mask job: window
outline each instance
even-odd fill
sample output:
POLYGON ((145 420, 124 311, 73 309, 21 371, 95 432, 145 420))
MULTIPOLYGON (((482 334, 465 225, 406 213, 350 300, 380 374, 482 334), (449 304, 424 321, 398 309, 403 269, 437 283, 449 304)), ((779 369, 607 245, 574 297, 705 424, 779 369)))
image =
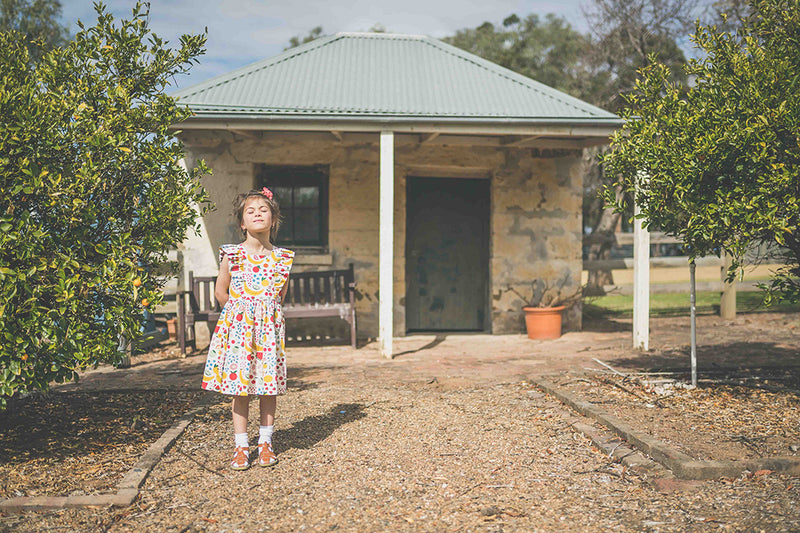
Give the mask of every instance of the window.
POLYGON ((272 190, 280 206, 282 221, 276 244, 281 245, 294 246, 327 247, 328 219, 328 169, 324 166, 282 166, 260 165, 257 169, 255 187, 259 189, 266 186, 272 190))

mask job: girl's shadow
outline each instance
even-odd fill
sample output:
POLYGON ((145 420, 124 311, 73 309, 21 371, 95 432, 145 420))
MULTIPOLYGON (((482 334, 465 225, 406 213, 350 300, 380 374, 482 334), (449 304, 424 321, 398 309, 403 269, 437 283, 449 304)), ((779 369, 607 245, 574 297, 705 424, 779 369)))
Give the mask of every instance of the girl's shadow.
POLYGON ((365 407, 363 404, 351 403, 342 403, 331 407, 327 413, 308 417, 296 423, 290 429, 276 431, 276 453, 284 452, 289 449, 307 449, 331 435, 337 428, 366 416, 364 411, 365 407))

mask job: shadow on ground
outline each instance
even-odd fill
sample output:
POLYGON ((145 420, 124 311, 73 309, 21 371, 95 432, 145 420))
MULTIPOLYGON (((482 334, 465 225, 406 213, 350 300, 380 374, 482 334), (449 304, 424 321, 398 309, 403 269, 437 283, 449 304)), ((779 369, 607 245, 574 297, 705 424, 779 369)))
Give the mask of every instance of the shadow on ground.
MULTIPOLYGON (((734 370, 779 369, 800 368, 800 350, 790 349, 768 342, 744 342, 740 341, 697 346, 697 360, 698 370, 734 370)), ((622 369, 627 368, 646 369, 650 371, 683 371, 690 367, 690 348, 688 344, 652 354, 645 353, 638 355, 619 358, 607 361, 614 367, 622 369)))
POLYGON ((318 374, 321 372, 328 372, 335 368, 339 368, 346 365, 332 365, 322 365, 294 366, 296 367, 289 366, 287 380, 287 388, 289 392, 293 392, 314 389, 318 387, 320 380, 318 374))
POLYGON ((582 331, 603 333, 632 331, 632 325, 630 321, 619 320, 609 316, 584 316, 582 326, 582 331))
POLYGON ((427 350, 434 348, 446 340, 447 336, 444 334, 437 334, 433 340, 425 345, 419 348, 411 350, 407 350, 393 355, 393 359, 401 356, 419 352, 427 350))
POLYGON ((114 448, 138 444, 148 444, 156 439, 180 416, 199 399, 202 393, 150 391, 127 392, 98 391, 94 392, 69 392, 32 395, 14 402, 13 408, 0 412, 0 468, 41 458, 56 460, 72 457, 86 457, 114 448))
POLYGON ((364 411, 365 405, 358 403, 342 403, 331 407, 328 411, 322 414, 308 417, 296 423, 289 429, 276 431, 276 453, 280 453, 290 449, 307 449, 331 435, 336 429, 366 416, 364 411))

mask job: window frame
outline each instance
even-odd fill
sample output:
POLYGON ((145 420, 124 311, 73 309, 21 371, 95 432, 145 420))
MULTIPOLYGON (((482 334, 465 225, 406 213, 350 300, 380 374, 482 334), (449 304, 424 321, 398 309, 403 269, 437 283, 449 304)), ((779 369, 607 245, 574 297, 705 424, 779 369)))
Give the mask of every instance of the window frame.
MULTIPOLYGON (((329 204, 328 200, 329 178, 329 165, 276 165, 263 163, 256 165, 254 176, 254 189, 259 190, 263 187, 273 188, 278 187, 291 187, 294 191, 297 187, 310 186, 319 187, 319 241, 312 242, 306 241, 287 240, 283 238, 282 231, 278 231, 278 238, 274 244, 304 250, 326 253, 328 249, 329 238, 329 204)), ((288 210, 281 204, 281 216, 285 219, 288 210)), ((294 204, 290 211, 294 213, 294 204)), ((291 225, 295 228, 295 219, 291 225)))

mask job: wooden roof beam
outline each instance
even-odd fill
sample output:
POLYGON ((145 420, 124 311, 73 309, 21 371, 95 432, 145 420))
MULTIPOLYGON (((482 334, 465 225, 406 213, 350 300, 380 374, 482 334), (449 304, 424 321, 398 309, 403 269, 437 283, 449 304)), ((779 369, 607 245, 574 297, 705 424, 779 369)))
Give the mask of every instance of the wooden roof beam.
POLYGON ((440 132, 431 132, 433 133, 428 133, 420 134, 420 144, 423 145, 427 144, 436 139, 440 134, 440 132))

